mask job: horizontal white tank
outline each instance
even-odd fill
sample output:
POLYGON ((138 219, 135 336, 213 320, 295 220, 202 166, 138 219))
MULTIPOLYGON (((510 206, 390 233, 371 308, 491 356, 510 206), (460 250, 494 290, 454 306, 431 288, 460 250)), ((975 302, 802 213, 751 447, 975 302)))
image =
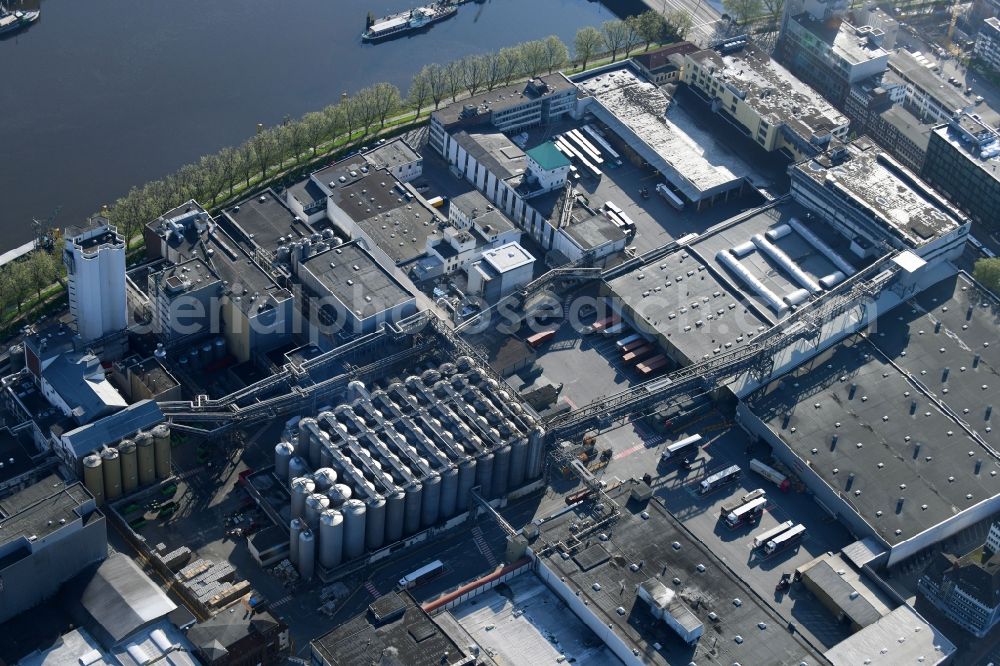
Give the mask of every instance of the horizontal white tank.
POLYGON ((820 279, 820 284, 825 288, 829 290, 844 280, 846 276, 843 272, 837 271, 825 276, 820 279))
POLYGON ((808 290, 812 293, 818 293, 822 290, 818 283, 808 275, 783 251, 760 234, 755 234, 752 238, 753 243, 772 259, 776 262, 798 282, 800 286, 808 290))
POLYGON ((853 266, 846 261, 827 244, 795 218, 792 218, 789 223, 796 232, 803 236, 803 238, 836 265, 846 276, 852 276, 855 272, 853 266))
POLYGON ((774 241, 781 239, 791 233, 792 229, 788 224, 783 224, 766 231, 765 234, 769 240, 774 241))
POLYGON ((783 299, 788 306, 796 306, 806 301, 810 295, 808 290, 800 288, 789 293, 784 296, 783 299))
POLYGON ((783 315, 788 309, 784 302, 753 275, 727 251, 721 251, 717 253, 716 258, 727 268, 741 279, 744 283, 767 303, 770 308, 780 315, 783 315))
POLYGON ((755 246, 753 242, 747 241, 732 247, 730 251, 737 257, 741 258, 749 254, 755 250, 755 246))

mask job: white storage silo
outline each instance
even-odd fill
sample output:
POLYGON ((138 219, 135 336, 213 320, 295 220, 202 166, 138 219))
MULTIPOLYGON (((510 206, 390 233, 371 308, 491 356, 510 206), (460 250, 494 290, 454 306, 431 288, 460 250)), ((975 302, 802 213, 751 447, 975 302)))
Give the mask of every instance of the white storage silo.
POLYGON ((157 480, 162 480, 171 476, 171 432, 169 427, 165 424, 161 424, 153 428, 152 432, 154 447, 154 463, 157 480))
POLYGON ((402 489, 397 488, 387 496, 385 540, 389 544, 394 543, 402 539, 404 531, 404 513, 406 494, 402 489))
POLYGON ((105 500, 109 502, 115 501, 122 496, 121 467, 119 454, 116 450, 109 448, 105 448, 101 453, 105 500))
POLYGON ((342 483, 337 483, 326 492, 331 502, 331 508, 339 508, 352 497, 352 492, 350 487, 342 483))
POLYGON ((339 565, 343 560, 344 520, 341 512, 333 509, 326 509, 320 517, 319 536, 319 557, 320 565, 326 569, 331 569, 339 565))
POLYGON ((308 471, 308 467, 305 461, 302 457, 295 455, 289 461, 289 469, 288 473, 289 479, 297 478, 306 475, 308 471))
POLYGON ((441 478, 438 473, 431 471, 423 481, 423 496, 421 510, 421 526, 425 528, 430 527, 436 524, 440 513, 441 491, 441 478))
POLYGON ((385 535, 386 513, 387 503, 385 498, 380 495, 375 495, 366 500, 366 550, 371 551, 379 549, 385 544, 385 535))
POLYGON ((118 446, 118 451, 121 459, 122 477, 122 490, 124 495, 128 495, 136 491, 138 487, 138 479, 137 448, 134 441, 130 439, 123 439, 118 446))
POLYGON ((535 426, 532 430, 529 437, 528 452, 526 470, 526 480, 532 480, 541 476, 543 470, 545 430, 540 426, 535 426))
POLYGON ((300 577, 304 580, 311 580, 314 574, 316 545, 313 533, 310 529, 304 528, 299 536, 298 569, 300 577))
POLYGON ((298 518, 293 518, 290 522, 289 560, 297 569, 299 560, 299 537, 301 532, 305 527, 304 522, 298 518))
POLYGON ((462 513, 468 510, 470 499, 470 491, 475 485, 477 470, 477 463, 475 459, 469 456, 459 464, 459 481, 458 493, 456 501, 456 509, 457 513, 462 513))
POLYGON ((291 517, 296 518, 304 518, 306 498, 315 492, 315 483, 310 479, 306 477, 297 477, 292 480, 291 487, 291 517))
POLYGON ((152 435, 141 431, 136 434, 134 439, 137 449, 138 471, 139 486, 144 487, 153 484, 156 480, 155 467, 154 444, 152 435))
POLYGON ((404 535, 409 536, 419 531, 421 518, 423 488, 421 483, 414 481, 406 486, 404 490, 406 494, 404 510, 404 535))
POLYGON ((294 447, 289 441, 281 441, 275 447, 275 475, 283 482, 288 482, 289 478, 289 467, 291 458, 294 456, 294 447))
POLYGON ((97 505, 103 505, 105 500, 102 461, 101 457, 95 453, 93 453, 83 458, 83 469, 84 485, 94 497, 97 505))
POLYGON ((361 500, 351 499, 345 503, 342 512, 344 519, 344 560, 351 560, 361 556, 365 551, 366 525, 366 506, 361 500))
POLYGON ((316 485, 317 492, 327 492, 337 481, 338 475, 334 469, 327 467, 316 469, 312 477, 316 485))
POLYGON ((441 473, 441 490, 440 513, 439 520, 445 520, 453 517, 456 513, 458 486, 458 469, 453 463, 441 473))
POLYGON ((322 512, 329 508, 330 501, 325 495, 318 493, 314 493, 305 498, 304 516, 306 524, 313 530, 317 530, 319 526, 319 519, 322 512))
POLYGON ((493 481, 491 497, 502 497, 506 494, 508 487, 510 468, 511 446, 503 446, 495 454, 493 481))
POLYGON ((480 495, 486 499, 491 499, 492 497, 494 463, 495 457, 493 453, 489 452, 485 452, 479 456, 477 463, 476 485, 480 487, 480 495))
POLYGON ((528 446, 527 439, 522 437, 515 440, 511 447, 509 486, 511 490, 521 487, 524 483, 525 479, 525 470, 527 458, 527 452, 528 446))

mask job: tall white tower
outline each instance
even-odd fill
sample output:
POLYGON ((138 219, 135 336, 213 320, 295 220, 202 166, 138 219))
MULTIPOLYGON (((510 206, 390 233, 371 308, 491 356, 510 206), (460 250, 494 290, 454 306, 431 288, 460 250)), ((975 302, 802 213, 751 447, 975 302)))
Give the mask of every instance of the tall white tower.
POLYGON ((64 258, 67 269, 70 312, 74 319, 77 332, 83 341, 94 340, 127 327, 126 284, 126 246, 123 238, 105 217, 95 216, 84 226, 66 228, 64 258))

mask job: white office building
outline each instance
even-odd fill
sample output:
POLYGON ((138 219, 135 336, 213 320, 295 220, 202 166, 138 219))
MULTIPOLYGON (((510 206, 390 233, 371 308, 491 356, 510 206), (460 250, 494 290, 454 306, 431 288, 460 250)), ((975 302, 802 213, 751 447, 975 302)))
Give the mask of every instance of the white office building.
POLYGON ((82 340, 89 341, 101 338, 108 334, 126 329, 127 323, 126 292, 126 245, 123 238, 105 217, 96 216, 81 227, 70 227, 66 229, 64 259, 67 268, 69 304, 77 332, 82 340))

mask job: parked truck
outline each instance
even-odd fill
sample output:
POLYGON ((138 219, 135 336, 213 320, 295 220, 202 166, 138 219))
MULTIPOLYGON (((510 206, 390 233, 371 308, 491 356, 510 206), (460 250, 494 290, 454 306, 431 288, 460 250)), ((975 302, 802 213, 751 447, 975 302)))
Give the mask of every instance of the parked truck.
POLYGON ((737 465, 732 465, 712 474, 701 481, 699 485, 699 493, 703 495, 708 493, 726 484, 733 482, 739 478, 741 474, 741 468, 737 465))
POLYGON ((725 520, 726 525, 731 529, 747 523, 753 523, 758 522, 763 513, 767 503, 767 497, 759 497, 739 507, 734 511, 726 515, 725 520))
POLYGON ((805 534, 805 528, 803 524, 798 524, 766 542, 763 551, 765 557, 769 557, 774 554, 792 546, 800 542, 805 534))
POLYGON ((781 491, 786 492, 790 486, 790 482, 786 476, 764 463, 754 458, 750 460, 749 466, 751 470, 778 486, 781 491))

